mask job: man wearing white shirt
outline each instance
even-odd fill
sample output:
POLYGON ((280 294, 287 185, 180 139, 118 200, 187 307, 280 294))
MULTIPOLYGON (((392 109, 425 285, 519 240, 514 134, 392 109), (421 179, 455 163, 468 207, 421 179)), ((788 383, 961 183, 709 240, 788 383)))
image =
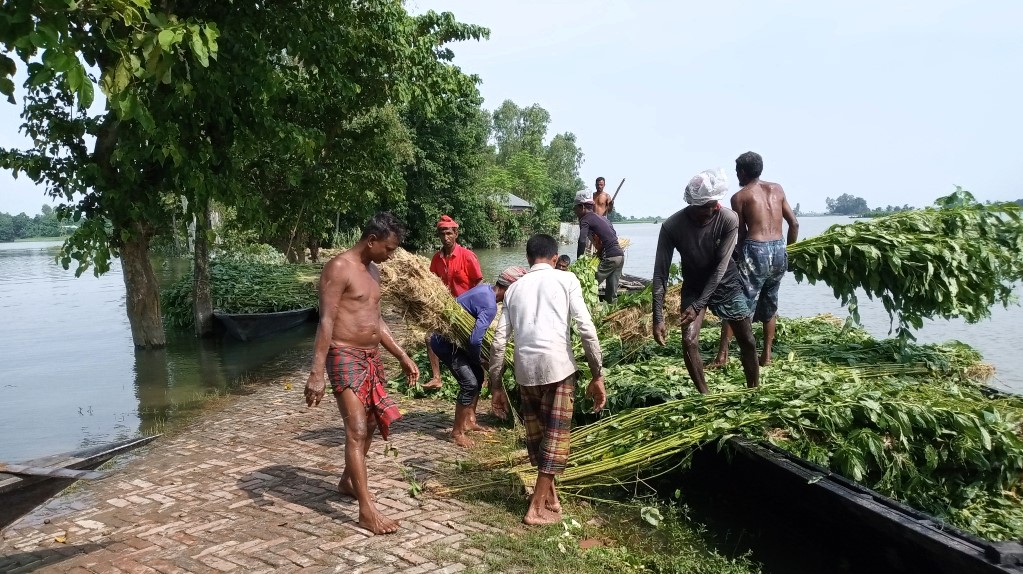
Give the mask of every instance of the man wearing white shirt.
MULTIPOLYGON (((491 357, 504 357, 506 343, 514 337, 514 376, 520 391, 523 422, 526 429, 526 443, 531 463, 537 467, 538 475, 533 496, 523 522, 529 525, 558 523, 561 519, 561 508, 554 486, 554 477, 564 471, 569 453, 570 433, 578 371, 572 349, 571 328, 573 324, 580 335, 592 377, 585 394, 594 400, 594 412, 602 411, 606 398, 602 369, 602 355, 594 324, 583 299, 580 282, 573 273, 561 272, 555 269, 559 255, 557 242, 551 235, 534 235, 527 243, 526 250, 530 271, 508 287, 504 301, 505 306, 493 338, 491 357)), ((502 418, 507 418, 509 406, 507 395, 501 383, 504 367, 503 361, 493 361, 490 366, 491 388, 494 414, 502 418)))

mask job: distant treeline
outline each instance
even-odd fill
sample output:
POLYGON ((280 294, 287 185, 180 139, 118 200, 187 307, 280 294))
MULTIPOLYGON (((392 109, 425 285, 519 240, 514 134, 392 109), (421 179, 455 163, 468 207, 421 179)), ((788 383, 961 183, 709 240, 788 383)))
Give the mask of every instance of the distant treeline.
POLYGON ((65 229, 62 234, 62 224, 55 210, 50 205, 43 205, 41 214, 30 217, 23 212, 16 215, 0 212, 0 242, 7 242, 34 237, 58 237, 62 235, 66 235, 69 231, 65 229))

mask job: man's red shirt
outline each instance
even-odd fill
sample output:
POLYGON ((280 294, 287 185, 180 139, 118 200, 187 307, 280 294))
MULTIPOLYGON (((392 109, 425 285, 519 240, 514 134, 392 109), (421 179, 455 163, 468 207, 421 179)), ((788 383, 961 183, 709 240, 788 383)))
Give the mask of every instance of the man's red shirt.
POLYGON ((437 251, 431 260, 430 271, 440 277, 451 293, 456 297, 476 286, 482 279, 482 272, 476 255, 470 250, 456 243, 449 257, 445 257, 442 250, 437 251))

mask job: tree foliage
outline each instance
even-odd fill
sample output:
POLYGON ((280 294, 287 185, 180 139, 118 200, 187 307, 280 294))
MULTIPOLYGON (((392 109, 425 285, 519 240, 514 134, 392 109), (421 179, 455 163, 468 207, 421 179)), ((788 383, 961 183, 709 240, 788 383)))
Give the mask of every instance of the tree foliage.
POLYGON ((788 246, 789 261, 798 281, 823 282, 832 288, 836 297, 849 306, 851 318, 859 322, 857 292, 865 292, 870 299, 879 298, 895 324, 900 339, 912 339, 911 331, 922 327, 925 318, 962 318, 971 323, 989 317, 993 306, 999 304, 1006 306, 1015 301, 1014 287, 1023 277, 1023 226, 1019 206, 1011 203, 986 205, 976 202, 970 193, 958 187, 953 194, 938 199, 932 208, 909 211, 847 225, 832 226, 824 233, 788 246))
POLYGON ((25 212, 14 215, 0 212, 0 242, 5 242, 34 237, 58 237, 66 234, 63 227, 64 223, 53 208, 48 205, 43 205, 41 213, 30 218, 25 212))
POLYGON ((858 215, 869 211, 868 205, 865 199, 847 194, 843 194, 837 198, 833 199, 829 197, 826 200, 826 206, 828 214, 837 215, 858 215))

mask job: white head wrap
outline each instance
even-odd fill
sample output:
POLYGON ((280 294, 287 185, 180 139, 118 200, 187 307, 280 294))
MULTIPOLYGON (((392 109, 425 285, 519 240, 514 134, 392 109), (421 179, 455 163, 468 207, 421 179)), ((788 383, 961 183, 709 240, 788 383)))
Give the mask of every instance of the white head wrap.
POLYGON ((588 190, 582 190, 576 193, 574 203, 575 205, 582 204, 594 204, 591 194, 588 190))
POLYGON ((727 175, 723 169, 716 170, 704 170, 692 178, 685 189, 684 199, 687 204, 699 206, 715 201, 721 201, 728 193, 727 175))

